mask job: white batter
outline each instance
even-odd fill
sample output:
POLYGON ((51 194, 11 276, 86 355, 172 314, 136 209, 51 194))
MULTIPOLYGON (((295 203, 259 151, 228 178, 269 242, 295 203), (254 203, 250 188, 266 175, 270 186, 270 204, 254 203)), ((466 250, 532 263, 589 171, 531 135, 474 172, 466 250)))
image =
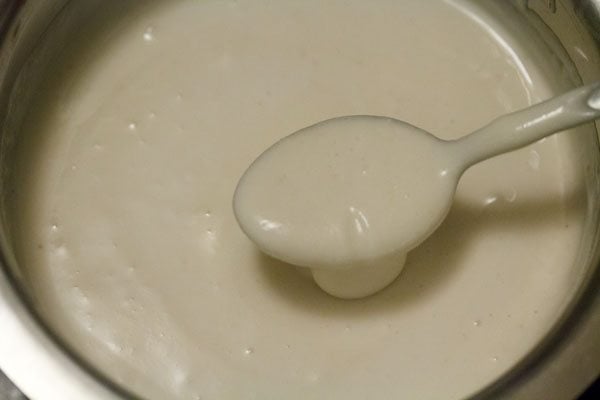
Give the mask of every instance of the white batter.
POLYGON ((400 279, 376 296, 353 302, 338 300, 321 292, 307 276, 263 256, 238 228, 230 205, 237 180, 252 160, 277 139, 317 121, 340 115, 385 115, 408 121, 448 140, 468 132, 500 114, 526 106, 566 89, 552 80, 545 53, 518 28, 511 12, 497 14, 466 1, 271 1, 267 0, 189 1, 147 3, 109 30, 67 49, 59 72, 46 82, 25 126, 17 223, 21 226, 20 262, 25 266, 40 307, 56 330, 87 359, 114 380, 151 399, 273 399, 460 398, 476 390, 515 364, 554 323, 579 271, 574 263, 584 212, 577 161, 571 148, 578 135, 549 139, 512 154, 499 157, 468 171, 461 181, 452 210, 439 231, 412 252, 400 279))

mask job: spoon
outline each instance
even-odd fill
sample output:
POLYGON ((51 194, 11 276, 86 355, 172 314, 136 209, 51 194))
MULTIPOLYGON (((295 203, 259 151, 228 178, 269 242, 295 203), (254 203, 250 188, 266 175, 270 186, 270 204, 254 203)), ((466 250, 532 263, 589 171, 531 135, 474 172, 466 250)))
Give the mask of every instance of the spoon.
POLYGON ((554 133, 576 126, 600 117, 600 83, 594 83, 516 112, 498 117, 487 125, 457 140, 443 140, 419 128, 394 118, 375 116, 348 116, 329 119, 300 130, 280 140, 265 151, 253 162, 240 179, 233 198, 234 213, 242 230, 264 253, 287 263, 311 269, 314 280, 325 291, 339 298, 359 298, 373 294, 391 283, 402 270, 407 252, 419 245, 441 224, 450 209, 459 179, 467 168, 481 161, 525 146, 554 133))

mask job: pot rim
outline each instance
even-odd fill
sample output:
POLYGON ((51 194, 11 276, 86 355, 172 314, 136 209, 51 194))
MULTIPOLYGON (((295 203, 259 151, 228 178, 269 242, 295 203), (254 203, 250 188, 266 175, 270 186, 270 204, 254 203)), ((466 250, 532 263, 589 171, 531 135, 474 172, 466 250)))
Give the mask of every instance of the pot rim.
MULTIPOLYGON (((110 380, 86 362, 52 331, 35 310, 19 281, 10 269, 4 252, 0 250, 0 368, 29 398, 92 399, 138 398, 124 387, 110 380)), ((561 374, 571 370, 581 372, 581 361, 592 352, 600 354, 600 345, 594 341, 600 331, 600 261, 597 256, 595 262, 596 268, 589 272, 586 285, 575 294, 561 316, 538 344, 523 357, 517 364, 470 397, 472 399, 517 397, 522 398, 535 398, 541 387, 547 393, 564 393, 564 381, 560 378, 561 374)), ((4 47, 4 40, 23 17, 26 0, 6 0, 0 4, 0 48, 4 47)), ((571 391, 575 396, 595 379, 600 370, 600 356, 591 361, 593 369, 586 374, 581 373, 571 391)), ((600 10, 600 0, 591 0, 596 9, 600 10)), ((596 27, 600 26, 600 11, 597 16, 596 27)), ((600 38, 600 31, 593 35, 600 38)))

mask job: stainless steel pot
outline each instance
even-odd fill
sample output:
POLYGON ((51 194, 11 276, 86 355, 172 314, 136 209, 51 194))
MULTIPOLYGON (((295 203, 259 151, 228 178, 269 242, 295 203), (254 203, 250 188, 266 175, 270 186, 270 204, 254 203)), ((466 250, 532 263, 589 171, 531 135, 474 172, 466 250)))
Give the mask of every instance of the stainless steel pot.
MULTIPOLYGON (((0 368, 32 399, 98 399, 135 398, 127 389, 110 382, 88 365, 44 324, 42 316, 37 314, 34 302, 11 250, 11 228, 7 217, 11 211, 10 199, 11 155, 20 122, 27 114, 24 105, 35 93, 35 87, 41 76, 37 72, 47 59, 57 52, 64 41, 79 40, 76 35, 77 27, 108 7, 125 7, 136 0, 107 1, 103 0, 0 0, 0 268, 0 368), (53 42, 43 41, 51 30, 53 42)), ((591 167, 587 172, 587 186, 589 205, 586 231, 579 260, 583 271, 570 303, 545 339, 512 370, 476 394, 474 398, 547 399, 572 399, 600 373, 600 147, 596 135, 585 155, 591 167)), ((513 0, 513 5, 563 60, 565 72, 584 83, 600 79, 600 0, 513 0)))

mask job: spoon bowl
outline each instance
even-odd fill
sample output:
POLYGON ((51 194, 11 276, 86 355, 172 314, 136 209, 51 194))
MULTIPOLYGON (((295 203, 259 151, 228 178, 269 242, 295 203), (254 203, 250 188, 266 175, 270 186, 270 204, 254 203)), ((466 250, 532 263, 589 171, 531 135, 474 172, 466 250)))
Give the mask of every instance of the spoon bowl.
POLYGON ((364 263, 396 253, 398 249, 411 250, 437 228, 449 210, 461 170, 446 150, 445 142, 423 130, 396 119, 372 116, 347 116, 327 120, 301 130, 281 140, 267 150, 253 163, 240 180, 234 198, 234 212, 241 228, 264 253, 292 264, 309 267, 317 266, 337 270, 354 268, 357 263, 364 263))

